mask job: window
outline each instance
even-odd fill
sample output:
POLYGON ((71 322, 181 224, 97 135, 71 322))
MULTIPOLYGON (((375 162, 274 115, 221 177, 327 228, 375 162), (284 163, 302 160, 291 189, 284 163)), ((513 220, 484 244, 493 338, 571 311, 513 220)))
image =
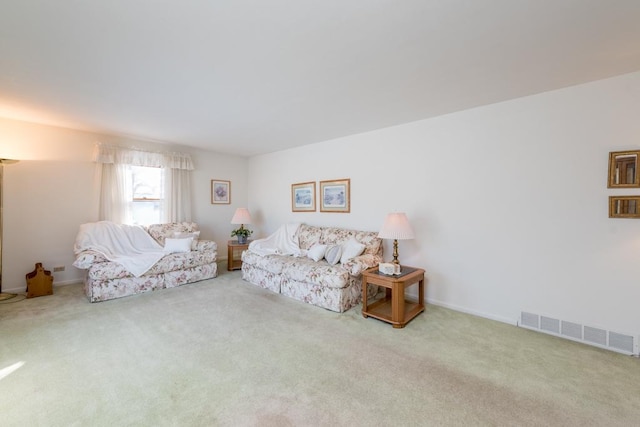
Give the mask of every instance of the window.
POLYGON ((163 153, 144 151, 122 147, 97 144, 95 156, 95 162, 101 165, 100 203, 98 216, 100 220, 112 221, 117 223, 145 225, 170 222, 191 221, 191 200, 190 177, 193 165, 189 154, 175 153, 163 153))
POLYGON ((130 174, 131 192, 131 219, 133 224, 142 225, 146 225, 163 222, 164 216, 165 195, 164 176, 164 169, 156 167, 130 166, 127 169, 130 174))

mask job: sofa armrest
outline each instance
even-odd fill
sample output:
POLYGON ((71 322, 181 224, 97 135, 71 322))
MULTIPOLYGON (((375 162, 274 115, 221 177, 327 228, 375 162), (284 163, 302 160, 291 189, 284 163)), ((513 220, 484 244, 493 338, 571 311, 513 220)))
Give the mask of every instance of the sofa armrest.
POLYGON ((195 250, 200 251, 213 250, 217 251, 217 244, 215 241, 209 240, 198 240, 195 250))
POLYGON ((106 262, 108 261, 103 255, 96 251, 92 250, 85 250, 76 255, 76 260, 71 264, 80 269, 86 269, 90 268, 93 264, 106 262))
POLYGON ((343 268, 347 270, 351 276, 357 276, 361 274, 361 272, 369 268, 371 268, 377 265, 381 262, 381 257, 375 255, 369 254, 364 254, 354 258, 343 264, 343 268))

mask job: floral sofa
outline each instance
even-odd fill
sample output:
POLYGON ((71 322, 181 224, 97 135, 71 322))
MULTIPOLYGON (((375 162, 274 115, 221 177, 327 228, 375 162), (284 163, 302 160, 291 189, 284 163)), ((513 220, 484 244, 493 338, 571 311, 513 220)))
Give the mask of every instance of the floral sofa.
MULTIPOLYGON (((251 246, 242 255, 242 278, 251 283, 280 294, 336 312, 344 312, 361 302, 362 277, 361 272, 382 262, 383 248, 382 242, 375 232, 351 230, 332 227, 320 227, 301 224, 294 237, 301 252, 295 256, 276 254, 262 255, 252 250, 251 246), (315 260, 308 257, 316 245, 339 246, 354 240, 364 245, 362 254, 334 265, 330 264, 326 258, 315 260)), ((377 286, 368 286, 372 298, 377 292, 377 286)))
POLYGON ((174 223, 149 225, 146 230, 161 247, 165 247, 165 239, 189 236, 193 238, 191 245, 185 252, 169 253, 165 255, 144 274, 137 277, 125 269, 121 264, 107 260, 102 254, 93 250, 83 250, 76 253, 76 259, 72 265, 78 268, 87 270, 84 280, 85 293, 91 302, 103 301, 155 290, 174 287, 189 283, 212 278, 217 276, 217 244, 213 241, 199 240, 198 224, 190 222, 174 223))

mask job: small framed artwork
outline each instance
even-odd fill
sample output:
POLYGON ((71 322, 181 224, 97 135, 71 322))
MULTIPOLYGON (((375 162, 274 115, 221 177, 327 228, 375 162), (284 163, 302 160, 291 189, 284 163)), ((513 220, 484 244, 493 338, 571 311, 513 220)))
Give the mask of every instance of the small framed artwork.
POLYGON ((609 218, 640 218, 640 196, 609 196, 609 218))
POLYGON ((350 179, 339 179, 341 180, 320 181, 320 211, 323 212, 350 213, 350 179))
POLYGON ((315 212, 316 210, 315 200, 316 186, 315 182, 307 182, 303 183, 291 184, 292 210, 294 212, 315 212))
POLYGON ((211 179, 211 204, 230 204, 230 181, 224 180, 219 180, 211 179))
POLYGON ((640 187, 640 170, 639 165, 640 151, 623 151, 619 152, 609 152, 609 169, 608 188, 617 188, 640 187))

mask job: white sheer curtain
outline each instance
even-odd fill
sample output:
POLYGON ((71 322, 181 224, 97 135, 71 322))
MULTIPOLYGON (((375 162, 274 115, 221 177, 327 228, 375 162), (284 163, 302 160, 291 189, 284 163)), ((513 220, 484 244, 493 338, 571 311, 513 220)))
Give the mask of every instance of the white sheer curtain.
POLYGON ((190 177, 193 165, 190 155, 181 153, 160 153, 99 144, 96 147, 95 161, 102 165, 102 179, 99 215, 101 220, 107 220, 122 223, 131 223, 131 216, 132 186, 126 168, 130 166, 161 167, 165 169, 165 205, 163 222, 191 221, 191 194, 190 177))
POLYGON ((166 176, 167 182, 166 187, 170 196, 165 200, 167 200, 165 212, 169 213, 170 222, 187 221, 191 222, 191 184, 190 186, 191 175, 190 170, 172 168, 166 176))
POLYGON ((131 223, 131 207, 129 202, 131 199, 129 177, 125 169, 127 165, 110 163, 102 163, 102 169, 101 192, 100 199, 99 216, 100 220, 107 220, 119 223, 131 223))

